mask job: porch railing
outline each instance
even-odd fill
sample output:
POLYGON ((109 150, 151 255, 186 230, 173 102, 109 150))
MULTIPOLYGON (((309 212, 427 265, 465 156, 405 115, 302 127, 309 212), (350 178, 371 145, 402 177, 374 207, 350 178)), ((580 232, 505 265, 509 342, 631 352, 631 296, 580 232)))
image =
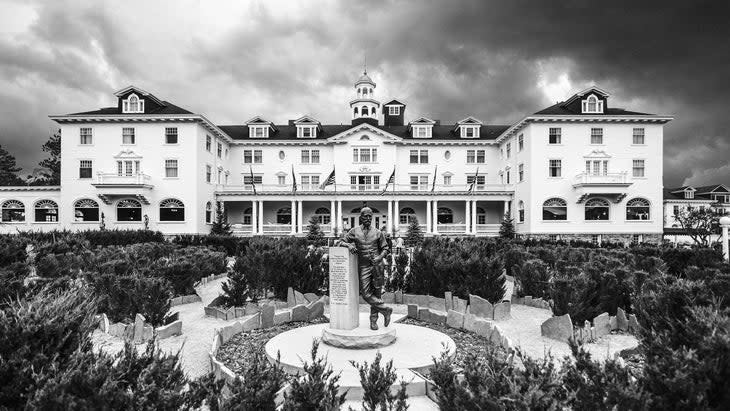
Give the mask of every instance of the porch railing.
MULTIPOLYGON (((297 192, 317 193, 352 192, 362 192, 379 193, 386 189, 385 184, 337 184, 329 185, 323 189, 316 185, 297 185, 297 192)), ((470 185, 466 184, 445 185, 437 184, 434 188, 432 185, 390 184, 387 188, 386 192, 399 192, 403 193, 408 192, 431 192, 433 187, 433 192, 439 193, 450 192, 461 192, 465 193, 469 192, 470 185)), ((257 193, 292 193, 292 188, 291 184, 286 185, 268 184, 256 184, 255 186, 257 193)), ((482 184, 473 186, 472 192, 500 192, 513 190, 512 185, 496 184, 482 184)), ((218 184, 216 190, 220 193, 253 192, 254 188, 251 184, 239 185, 230 185, 218 184)))
POLYGON ((457 233, 462 234, 466 232, 466 224, 451 223, 449 224, 442 223, 437 225, 437 229, 438 233, 444 234, 457 233))

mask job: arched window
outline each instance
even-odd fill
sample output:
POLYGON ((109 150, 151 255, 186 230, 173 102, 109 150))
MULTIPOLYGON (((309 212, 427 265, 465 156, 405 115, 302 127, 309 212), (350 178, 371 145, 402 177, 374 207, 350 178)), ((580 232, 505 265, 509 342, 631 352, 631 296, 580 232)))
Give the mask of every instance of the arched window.
POLYGON ((439 207, 437 211, 437 222, 440 224, 449 224, 453 223, 453 211, 449 208, 443 207, 439 207))
POLYGON ((481 207, 477 207, 476 212, 477 225, 478 224, 486 224, 487 222, 487 218, 486 214, 485 209, 481 207))
POLYGON ((58 222, 58 207, 57 203, 51 200, 45 200, 36 201, 35 208, 35 222, 58 222))
POLYGON ((99 221, 99 207, 98 203, 94 200, 90 199, 80 199, 74 203, 74 221, 81 222, 95 222, 99 221))
POLYGON ((282 208, 277 211, 277 224, 291 224, 292 220, 292 213, 291 208, 287 207, 286 208, 282 208))
POLYGON ((117 207, 117 221, 142 221, 141 205, 139 201, 132 199, 126 199, 118 202, 117 207))
POLYGON ((627 202, 626 209, 626 220, 650 220, 650 205, 649 201, 643 198, 635 198, 627 202))
POLYGON ((521 199, 518 204, 518 222, 522 223, 525 219, 525 212, 524 203, 521 199))
POLYGON ((589 112, 596 112, 597 106, 597 99, 595 96, 591 95, 590 97, 589 95, 587 106, 589 112))
POLYGON ((567 220, 567 205, 566 201, 560 198, 550 198, 543 203, 543 208, 542 219, 547 221, 554 220, 567 220))
MULTIPOLYGON (((374 215, 380 213, 379 209, 376 208, 371 206, 365 206, 369 208, 370 208, 374 215)), ((353 214, 359 214, 361 210, 361 207, 358 207, 351 210, 352 215, 353 214)))
POLYGON ((316 209, 314 215, 317 219, 320 224, 330 224, 331 219, 330 210, 325 207, 321 207, 316 209))
POLYGON ((368 116, 368 108, 364 106, 361 109, 361 115, 364 116, 368 116))
POLYGON ((206 223, 212 223, 212 205, 210 201, 206 203, 205 210, 205 219, 206 223))
POLYGON ((609 220, 609 211, 610 205, 607 200, 598 198, 594 198, 587 201, 585 205, 585 220, 609 220))
POLYGON ((176 199, 164 199, 160 204, 160 221, 184 221, 184 204, 180 201, 176 199))
POLYGON ((363 88, 362 90, 363 98, 365 98, 368 94, 368 90, 367 88, 363 88))
POLYGON ((243 224, 246 225, 251 225, 252 223, 252 209, 253 208, 249 207, 245 209, 243 213, 243 224))
POLYGON ((2 222, 25 222, 25 208, 23 203, 17 200, 6 200, 2 205, 2 222))
POLYGON ((416 220, 416 215, 415 210, 409 207, 405 207, 400 209, 399 216, 399 223, 404 225, 409 224, 413 221, 416 220))
POLYGON ((360 97, 362 93, 362 89, 358 88, 357 91, 358 97, 360 97))
POLYGON ((356 106, 353 110, 353 114, 354 116, 358 116, 359 112, 357 107, 356 106))

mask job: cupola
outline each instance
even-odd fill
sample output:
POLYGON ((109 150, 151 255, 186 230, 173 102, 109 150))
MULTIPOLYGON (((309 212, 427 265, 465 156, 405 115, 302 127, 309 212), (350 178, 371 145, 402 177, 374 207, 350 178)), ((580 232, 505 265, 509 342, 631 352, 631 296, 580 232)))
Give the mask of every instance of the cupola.
POLYGON ((354 125, 366 122, 374 125, 378 125, 378 110, 380 107, 380 102, 375 99, 374 92, 376 85, 365 70, 361 76, 357 80, 354 85, 356 98, 350 101, 350 107, 352 118, 352 124, 354 125))

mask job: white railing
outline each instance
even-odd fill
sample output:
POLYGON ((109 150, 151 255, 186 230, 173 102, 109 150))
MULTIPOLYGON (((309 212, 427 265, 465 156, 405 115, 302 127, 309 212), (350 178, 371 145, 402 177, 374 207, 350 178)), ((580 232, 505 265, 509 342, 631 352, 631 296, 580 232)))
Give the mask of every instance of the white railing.
POLYGON ((477 224, 477 233, 484 233, 495 234, 499 232, 500 224, 477 224))
POLYGON ((574 184, 578 185, 585 184, 603 184, 607 185, 614 184, 628 184, 628 173, 626 172, 615 173, 597 174, 583 172, 577 175, 576 175, 574 184))
MULTIPOLYGON (((296 191, 310 193, 324 193, 329 194, 337 192, 363 192, 380 193, 385 189, 386 193, 395 192, 406 193, 419 192, 431 192, 433 187, 433 192, 441 193, 448 192, 460 192, 465 194, 469 192, 470 185, 466 184, 445 186, 438 184, 434 187, 430 185, 392 184, 388 185, 387 190, 385 184, 343 184, 329 185, 322 190, 319 186, 307 185, 299 185, 296 191)), ((293 193, 292 185, 261 184, 255 184, 256 193, 293 193)), ((472 192, 507 192, 513 189, 512 185, 494 184, 474 185, 472 192)), ((225 185, 219 184, 216 189, 220 193, 248 192, 253 193, 254 188, 251 184, 241 185, 225 185)))
POLYGON ((130 175, 120 175, 116 173, 97 173, 96 184, 106 184, 129 185, 145 185, 150 184, 151 177, 148 175, 142 173, 138 173, 130 175))
POLYGON ((234 235, 252 234, 253 230, 253 226, 249 224, 248 225, 246 224, 235 223, 231 224, 231 229, 234 235))
POLYGON ((438 233, 444 234, 457 233, 462 234, 466 232, 466 224, 447 224, 441 223, 437 225, 437 229, 438 233))
POLYGON ((292 228, 291 224, 263 224, 262 227, 263 234, 286 234, 291 233, 292 228))

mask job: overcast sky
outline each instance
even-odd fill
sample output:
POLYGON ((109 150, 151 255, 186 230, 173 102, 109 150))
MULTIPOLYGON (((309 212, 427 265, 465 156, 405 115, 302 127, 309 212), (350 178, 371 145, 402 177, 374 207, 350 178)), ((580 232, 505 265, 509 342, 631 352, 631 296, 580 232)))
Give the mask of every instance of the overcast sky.
POLYGON ((377 83, 376 97, 384 102, 393 97, 407 103, 406 120, 424 115, 450 123, 471 115, 491 124, 509 124, 595 83, 611 93, 610 106, 676 116, 665 128, 664 185, 730 183, 730 41, 729 14, 720 1, 606 2, 607 6, 581 1, 312 1, 60 1, 0 0, 0 144, 14 154, 27 175, 43 157, 40 147, 55 127, 46 116, 90 110, 115 105, 114 91, 132 84, 221 124, 239 124, 258 114, 277 123, 308 113, 326 123, 348 123, 352 84, 361 72, 366 54, 368 71, 377 83))

